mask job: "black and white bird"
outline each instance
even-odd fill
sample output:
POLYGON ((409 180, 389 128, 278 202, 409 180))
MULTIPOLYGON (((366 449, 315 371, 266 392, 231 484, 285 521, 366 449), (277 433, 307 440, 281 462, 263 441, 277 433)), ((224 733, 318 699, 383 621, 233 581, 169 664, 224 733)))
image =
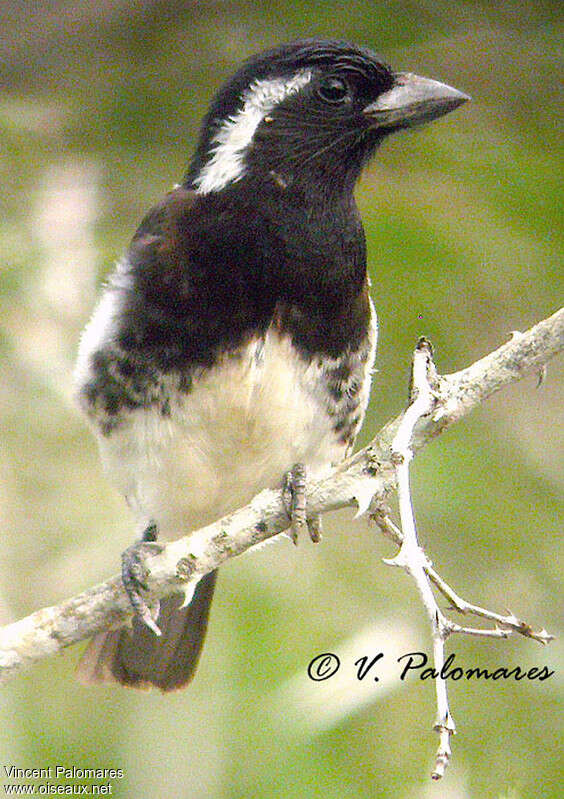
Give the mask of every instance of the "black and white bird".
MULTIPOLYGON (((466 95, 442 83, 393 70, 369 50, 342 42, 311 39, 285 44, 251 58, 218 93, 204 119, 197 148, 185 180, 148 213, 111 278, 82 338, 76 371, 78 401, 95 429, 105 470, 126 499, 136 519, 142 541, 123 553, 124 583, 138 613, 133 626, 94 637, 78 668, 85 681, 111 680, 137 687, 155 685, 165 691, 183 686, 192 678, 203 642, 216 576, 210 573, 198 583, 192 601, 181 608, 183 596, 161 601, 157 635, 142 596, 141 553, 158 536, 179 537, 245 505, 262 489, 289 485, 291 496, 299 496, 303 476, 317 478, 350 452, 367 407, 377 336, 376 316, 369 296, 364 231, 352 192, 362 169, 388 134, 438 118, 467 101, 466 95)), ((310 520, 312 538, 317 538, 316 520, 310 520)))

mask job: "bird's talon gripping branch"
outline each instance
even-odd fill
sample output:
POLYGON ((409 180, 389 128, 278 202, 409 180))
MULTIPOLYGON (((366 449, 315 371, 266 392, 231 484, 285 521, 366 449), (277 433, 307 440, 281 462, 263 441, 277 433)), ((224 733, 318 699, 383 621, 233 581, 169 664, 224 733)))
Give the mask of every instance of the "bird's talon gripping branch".
POLYGON ((547 378, 548 368, 545 363, 537 372, 537 382, 536 387, 539 388, 543 385, 547 378))
POLYGON ((285 475, 283 489, 283 501, 291 523, 290 536, 294 544, 297 545, 299 533, 307 526, 312 541, 316 542, 320 540, 321 532, 319 518, 308 521, 306 514, 306 475, 305 466, 301 463, 297 463, 285 475))
POLYGON ((140 590, 148 591, 147 579, 148 573, 145 563, 146 557, 160 553, 163 547, 152 539, 150 527, 145 532, 142 539, 129 547, 122 553, 122 583, 137 617, 158 636, 162 633, 155 622, 159 612, 158 601, 152 610, 141 595, 140 590))
POLYGON ((323 532, 321 517, 320 515, 316 515, 307 519, 308 530, 312 542, 317 543, 321 540, 323 532))

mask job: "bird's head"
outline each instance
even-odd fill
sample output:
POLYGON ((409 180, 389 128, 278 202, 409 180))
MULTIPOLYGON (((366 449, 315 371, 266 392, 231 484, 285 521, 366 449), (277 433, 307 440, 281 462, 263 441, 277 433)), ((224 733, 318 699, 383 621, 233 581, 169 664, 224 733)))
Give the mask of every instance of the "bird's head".
POLYGON ((292 187, 305 191, 307 187, 339 192, 352 190, 362 168, 382 140, 391 132, 433 120, 454 109, 470 98, 448 85, 407 73, 395 72, 368 49, 337 41, 310 39, 282 45, 250 58, 216 96, 203 122, 198 146, 185 184, 204 194, 219 191, 241 182, 251 183, 254 189, 273 183, 282 191, 292 187))

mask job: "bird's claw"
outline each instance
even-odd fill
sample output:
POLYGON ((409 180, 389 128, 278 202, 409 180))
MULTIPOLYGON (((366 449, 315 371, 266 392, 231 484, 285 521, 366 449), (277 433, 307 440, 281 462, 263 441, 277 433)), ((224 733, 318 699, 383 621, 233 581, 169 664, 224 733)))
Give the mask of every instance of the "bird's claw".
POLYGON ((148 591, 147 579, 148 573, 145 563, 146 557, 162 552, 162 546, 151 540, 147 540, 144 534, 143 539, 135 543, 124 551, 122 555, 122 580, 124 588, 137 617, 158 636, 161 632, 155 621, 159 612, 159 603, 150 607, 141 595, 140 590, 148 591))
POLYGON ((285 474, 282 494, 285 507, 291 523, 290 530, 290 537, 296 546, 299 534, 306 526, 313 543, 321 540, 321 520, 319 516, 313 516, 308 519, 306 513, 306 470, 303 464, 297 463, 285 474))
POLYGON ((308 530, 312 542, 317 543, 321 540, 322 536, 322 523, 320 515, 314 515, 307 519, 308 530))

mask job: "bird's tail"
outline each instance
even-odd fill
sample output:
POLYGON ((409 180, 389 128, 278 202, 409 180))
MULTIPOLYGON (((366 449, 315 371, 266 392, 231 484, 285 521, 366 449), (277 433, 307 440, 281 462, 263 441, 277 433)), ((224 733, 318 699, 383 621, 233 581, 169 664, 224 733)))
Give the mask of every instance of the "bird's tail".
POLYGON ((154 685, 164 691, 168 691, 183 687, 191 680, 196 669, 203 644, 217 576, 217 570, 204 576, 197 585, 191 602, 184 608, 180 608, 184 596, 176 594, 161 600, 159 617, 157 623, 163 635, 157 636, 135 617, 132 628, 124 628, 96 635, 86 649, 77 667, 77 678, 84 684, 115 682, 135 688, 148 688, 154 685))

